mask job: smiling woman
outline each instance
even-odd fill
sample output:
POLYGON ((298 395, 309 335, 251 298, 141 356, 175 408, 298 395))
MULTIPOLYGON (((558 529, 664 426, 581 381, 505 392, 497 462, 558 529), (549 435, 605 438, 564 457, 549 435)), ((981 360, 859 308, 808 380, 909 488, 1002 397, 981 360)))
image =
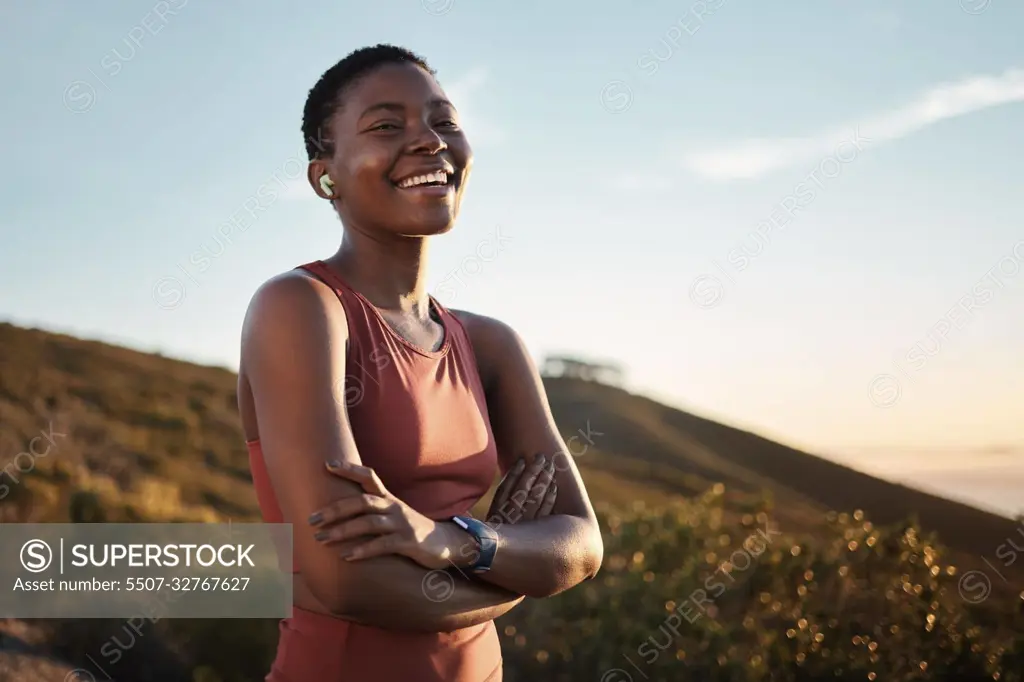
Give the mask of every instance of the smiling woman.
POLYGON ((472 149, 459 127, 456 109, 444 94, 424 61, 397 48, 379 47, 355 53, 327 72, 311 93, 305 112, 303 129, 311 159, 308 172, 310 182, 321 197, 332 200, 348 226, 357 215, 388 232, 414 236, 427 236, 448 231, 453 225, 472 164, 472 149), (335 107, 343 93, 331 87, 339 76, 356 69, 364 71, 357 83, 351 83, 347 106, 335 107), (414 136, 414 153, 409 153, 410 135, 414 136), (339 144, 345 144, 347 153, 339 154, 339 144), (366 68, 372 71, 373 78, 366 78, 366 68), (376 62, 389 54, 389 61, 376 62))
POLYGON ((493 620, 529 597, 549 597, 597 574, 604 552, 596 517, 574 463, 555 426, 538 373, 517 333, 495 319, 445 308, 425 291, 428 238, 452 230, 472 166, 472 150, 460 127, 457 112, 423 60, 400 47, 378 46, 354 52, 326 72, 308 95, 303 122, 310 187, 337 210, 343 226, 343 241, 335 254, 272 278, 253 295, 243 328, 238 396, 256 492, 266 522, 294 525, 295 612, 281 623, 277 655, 268 682, 343 682, 348 680, 485 682, 502 679, 501 652, 493 620), (469 516, 469 510, 486 495, 500 472, 504 473, 485 523, 469 516))

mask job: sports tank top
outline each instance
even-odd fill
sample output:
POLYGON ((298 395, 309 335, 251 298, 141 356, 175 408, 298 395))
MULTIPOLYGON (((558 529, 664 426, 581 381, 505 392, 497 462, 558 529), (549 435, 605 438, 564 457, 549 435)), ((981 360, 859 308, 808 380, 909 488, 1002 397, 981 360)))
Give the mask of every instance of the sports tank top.
MULTIPOLYGON (((344 399, 354 437, 363 463, 374 469, 387 489, 423 515, 438 520, 467 512, 488 490, 499 471, 498 458, 482 386, 468 334, 456 316, 431 298, 445 332, 441 348, 435 351, 418 348, 397 334, 370 302, 319 261, 300 266, 333 289, 349 320, 344 399)), ((341 682, 349 680, 455 680, 465 682, 500 679, 501 652, 493 622, 450 633, 402 634, 296 609, 295 617, 282 621, 277 661, 269 680, 307 681, 307 671, 317 670, 317 682, 341 682), (334 670, 345 670, 344 676, 335 678, 334 670)), ((256 496, 265 523, 283 523, 283 518, 257 438, 247 443, 256 496)), ((302 571, 296 559, 293 570, 302 571)))

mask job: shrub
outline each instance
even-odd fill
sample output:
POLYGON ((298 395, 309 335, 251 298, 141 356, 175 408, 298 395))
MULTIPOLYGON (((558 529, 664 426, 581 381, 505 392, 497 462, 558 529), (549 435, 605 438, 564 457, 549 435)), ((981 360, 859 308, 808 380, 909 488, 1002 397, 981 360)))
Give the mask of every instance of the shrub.
POLYGON ((72 523, 102 523, 106 521, 108 516, 99 495, 94 491, 81 490, 72 494, 69 501, 69 517, 72 523))

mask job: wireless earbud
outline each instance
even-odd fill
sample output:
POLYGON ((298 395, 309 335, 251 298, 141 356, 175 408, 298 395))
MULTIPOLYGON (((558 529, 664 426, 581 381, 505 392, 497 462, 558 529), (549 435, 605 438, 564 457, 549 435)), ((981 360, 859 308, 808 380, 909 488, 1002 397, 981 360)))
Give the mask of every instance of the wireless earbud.
POLYGON ((333 194, 333 190, 334 184, 329 175, 325 174, 320 177, 320 186, 325 194, 333 194))

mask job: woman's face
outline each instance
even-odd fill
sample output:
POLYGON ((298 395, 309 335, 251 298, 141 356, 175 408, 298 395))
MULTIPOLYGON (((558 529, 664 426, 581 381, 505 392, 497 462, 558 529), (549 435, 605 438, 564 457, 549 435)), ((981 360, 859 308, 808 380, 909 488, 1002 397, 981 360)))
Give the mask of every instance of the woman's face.
POLYGON ((389 64, 380 66, 351 85, 343 94, 342 103, 328 123, 330 135, 335 144, 332 158, 311 162, 310 180, 318 190, 320 167, 327 171, 334 183, 333 193, 340 199, 339 210, 345 224, 383 230, 397 235, 426 236, 448 232, 455 221, 472 164, 472 151, 458 123, 457 112, 433 77, 420 67, 410 64, 389 64))

